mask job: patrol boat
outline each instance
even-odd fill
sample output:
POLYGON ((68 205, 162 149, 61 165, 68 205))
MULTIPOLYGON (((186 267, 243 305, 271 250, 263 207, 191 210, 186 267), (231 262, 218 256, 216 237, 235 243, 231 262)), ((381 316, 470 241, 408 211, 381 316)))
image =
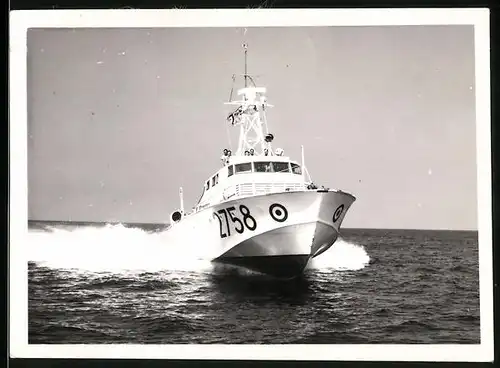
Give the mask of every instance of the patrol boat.
MULTIPOLYGON (((175 233, 186 242, 204 242, 196 246, 208 250, 208 257, 212 262, 240 267, 256 272, 280 278, 293 278, 302 274, 310 260, 328 250, 337 240, 342 222, 355 197, 349 193, 317 186, 313 183, 304 163, 304 146, 300 163, 288 157, 280 147, 273 150, 274 135, 267 130, 266 110, 274 106, 267 103, 266 88, 257 87, 252 76, 247 74, 247 45, 244 43, 245 64, 244 87, 236 91, 240 99, 232 101, 232 89, 230 100, 226 104, 236 108, 227 116, 228 124, 239 130, 239 140, 236 153, 226 148, 221 158, 221 167, 204 183, 203 192, 198 202, 188 214, 184 210, 182 188, 180 188, 180 208, 170 214, 171 225, 166 233, 175 233)), ((233 74, 233 88, 235 79, 233 74)))

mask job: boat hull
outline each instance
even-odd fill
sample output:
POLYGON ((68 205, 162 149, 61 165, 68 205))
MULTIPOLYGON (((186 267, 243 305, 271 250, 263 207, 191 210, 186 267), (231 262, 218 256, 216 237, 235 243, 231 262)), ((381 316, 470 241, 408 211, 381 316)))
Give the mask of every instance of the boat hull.
POLYGON ((192 242, 191 246, 203 248, 207 258, 215 262, 241 267, 280 278, 292 278, 302 274, 310 259, 321 254, 331 247, 337 239, 343 219, 355 199, 351 194, 339 191, 306 190, 306 191, 284 192, 245 197, 223 202, 186 217, 172 227, 169 231, 183 234, 183 239, 192 242))

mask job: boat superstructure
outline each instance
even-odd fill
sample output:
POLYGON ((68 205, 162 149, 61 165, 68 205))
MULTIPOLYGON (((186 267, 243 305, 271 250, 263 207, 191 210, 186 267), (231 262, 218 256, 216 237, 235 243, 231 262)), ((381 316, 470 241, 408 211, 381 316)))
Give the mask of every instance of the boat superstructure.
POLYGON ((233 101, 231 96, 226 105, 233 106, 226 122, 239 131, 238 147, 234 153, 228 148, 222 150, 221 167, 205 181, 201 197, 190 213, 185 212, 181 188, 180 193, 180 208, 171 213, 171 226, 168 231, 180 234, 188 242, 201 237, 204 244, 198 245, 210 250, 209 258, 215 262, 228 264, 279 277, 289 278, 301 275, 311 258, 318 256, 332 246, 337 239, 343 218, 355 199, 353 195, 342 191, 316 187, 305 167, 303 146, 300 162, 285 156, 283 149, 273 147, 274 135, 269 132, 265 111, 273 106, 267 103, 266 88, 256 86, 252 77, 247 74, 247 46, 244 44, 245 60, 244 87, 237 91, 238 99, 233 101))

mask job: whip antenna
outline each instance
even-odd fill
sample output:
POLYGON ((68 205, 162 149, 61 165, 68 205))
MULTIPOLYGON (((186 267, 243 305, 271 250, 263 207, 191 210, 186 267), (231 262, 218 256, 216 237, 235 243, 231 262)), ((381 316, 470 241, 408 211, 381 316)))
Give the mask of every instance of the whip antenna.
POLYGON ((245 67, 244 72, 245 88, 249 87, 248 86, 247 79, 248 76, 247 71, 247 51, 248 47, 247 43, 245 43, 242 45, 245 51, 244 52, 245 67))

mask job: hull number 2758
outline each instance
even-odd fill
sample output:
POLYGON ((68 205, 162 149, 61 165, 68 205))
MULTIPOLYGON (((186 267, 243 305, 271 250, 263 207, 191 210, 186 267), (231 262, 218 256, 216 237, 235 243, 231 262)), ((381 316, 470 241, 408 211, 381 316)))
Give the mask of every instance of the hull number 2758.
POLYGON ((216 216, 219 221, 220 229, 220 237, 225 238, 231 235, 231 230, 230 221, 234 224, 234 229, 238 234, 242 234, 246 230, 254 231, 257 227, 257 223, 254 217, 250 213, 250 211, 247 206, 243 205, 239 205, 239 214, 236 213, 236 208, 232 206, 218 210, 214 215, 216 216))

